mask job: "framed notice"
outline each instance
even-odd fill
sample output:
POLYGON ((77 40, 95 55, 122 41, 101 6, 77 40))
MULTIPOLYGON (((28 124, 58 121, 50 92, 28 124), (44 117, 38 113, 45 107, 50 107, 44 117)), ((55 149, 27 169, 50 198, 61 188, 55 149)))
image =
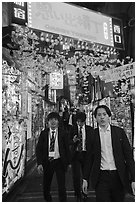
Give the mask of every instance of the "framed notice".
POLYGON ((63 89, 63 74, 58 72, 54 72, 50 73, 50 84, 49 85, 51 89, 63 89))

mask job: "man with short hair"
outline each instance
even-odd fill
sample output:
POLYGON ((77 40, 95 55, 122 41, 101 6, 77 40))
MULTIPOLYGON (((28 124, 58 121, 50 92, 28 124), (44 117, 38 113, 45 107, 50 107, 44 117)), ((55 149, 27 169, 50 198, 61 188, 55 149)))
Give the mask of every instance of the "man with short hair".
POLYGON ((77 112, 76 117, 76 125, 73 126, 70 136, 71 136, 71 141, 72 159, 72 170, 73 184, 75 193, 76 201, 78 202, 82 201, 86 201, 87 195, 83 193, 82 192, 81 186, 82 184, 83 171, 85 163, 85 159, 87 150, 91 147, 92 149, 93 139, 93 128, 90 126, 86 125, 86 114, 83 112, 77 112), (82 176, 81 174, 82 172, 82 176))
POLYGON ((36 151, 37 165, 38 171, 40 174, 43 173, 43 189, 44 197, 47 202, 51 202, 52 198, 50 192, 51 188, 51 184, 54 172, 56 173, 57 182, 58 186, 59 197, 59 201, 65 202, 67 199, 65 181, 65 175, 67 168, 70 163, 70 154, 69 149, 68 136, 66 132, 60 127, 59 126, 60 115, 56 112, 51 112, 48 116, 47 118, 48 122, 48 128, 47 128, 41 132, 38 143, 36 147, 36 151))
POLYGON ((99 105, 95 110, 94 115, 97 121, 99 127, 94 130, 95 141, 94 146, 94 153, 92 149, 88 151, 85 163, 84 170, 83 191, 87 193, 87 187, 88 183, 87 181, 91 170, 91 180, 92 186, 95 190, 96 194, 96 202, 123 202, 125 195, 125 190, 129 190, 129 183, 128 176, 130 173, 132 192, 134 195, 135 191, 135 169, 134 160, 132 155, 132 151, 127 137, 123 129, 122 128, 110 125, 110 121, 111 113, 110 109, 104 105, 99 105), (92 165, 92 170, 90 169, 92 165), (128 173, 127 171, 128 168, 128 173))

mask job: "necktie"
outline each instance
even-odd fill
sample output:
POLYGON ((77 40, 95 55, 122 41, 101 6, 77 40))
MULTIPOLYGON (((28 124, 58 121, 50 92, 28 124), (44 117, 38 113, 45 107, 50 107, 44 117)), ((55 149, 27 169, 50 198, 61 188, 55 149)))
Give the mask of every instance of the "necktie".
POLYGON ((54 152, 54 150, 55 138, 54 133, 55 135, 55 131, 52 131, 52 134, 50 140, 50 152, 54 152))
POLYGON ((80 127, 79 134, 79 141, 80 139, 78 146, 78 151, 82 152, 80 151, 82 151, 82 127, 80 127))

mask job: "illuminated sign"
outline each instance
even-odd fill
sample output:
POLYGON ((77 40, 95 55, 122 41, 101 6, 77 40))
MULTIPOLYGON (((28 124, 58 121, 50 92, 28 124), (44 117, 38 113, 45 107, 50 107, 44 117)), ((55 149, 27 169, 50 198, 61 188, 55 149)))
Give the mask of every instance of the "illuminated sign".
POLYGON ((21 25, 25 25, 27 22, 27 2, 11 2, 9 5, 10 17, 11 23, 13 23, 21 25))
MULTIPOLYGON (((122 38, 122 31, 120 36, 117 32, 117 35, 113 35, 113 23, 115 23, 111 17, 103 15, 100 13, 94 12, 88 9, 78 8, 80 7, 74 6, 73 6, 67 3, 57 2, 28 2, 28 26, 32 28, 53 33, 55 33, 67 36, 81 40, 90 41, 88 42, 94 43, 105 44, 103 45, 111 46, 120 45, 120 39, 121 41, 121 45, 123 41, 122 38)), ((116 30, 121 30, 121 24, 115 24, 115 29, 116 30), (116 26, 120 26, 120 28, 117 28, 116 26)))

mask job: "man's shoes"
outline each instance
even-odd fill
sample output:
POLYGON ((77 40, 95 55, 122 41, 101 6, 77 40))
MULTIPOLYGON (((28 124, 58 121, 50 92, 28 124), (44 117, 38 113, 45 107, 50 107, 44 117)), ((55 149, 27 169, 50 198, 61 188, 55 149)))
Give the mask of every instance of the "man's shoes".
POLYGON ((76 196, 76 202, 81 202, 82 200, 80 196, 76 196))
POLYGON ((87 202, 88 199, 87 194, 86 194, 82 192, 82 200, 83 202, 87 202))

